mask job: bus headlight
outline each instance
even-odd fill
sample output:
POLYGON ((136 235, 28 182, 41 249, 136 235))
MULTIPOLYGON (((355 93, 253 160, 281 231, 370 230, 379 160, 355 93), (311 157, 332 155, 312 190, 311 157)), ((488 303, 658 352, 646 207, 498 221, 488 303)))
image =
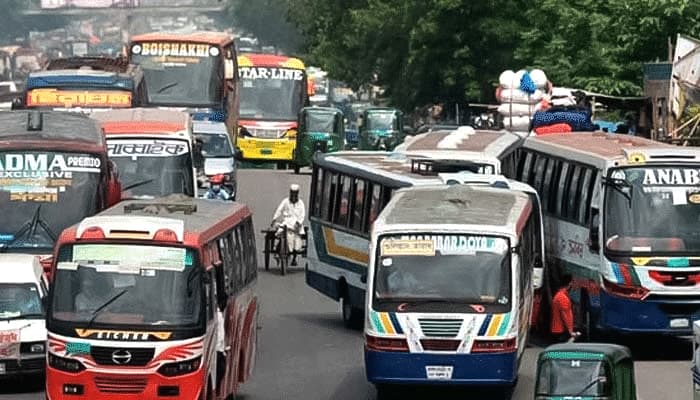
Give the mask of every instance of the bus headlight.
POLYGON ((73 373, 77 373, 86 370, 82 363, 77 360, 60 357, 49 353, 48 358, 48 362, 49 366, 53 368, 61 371, 73 373))
POLYGON ((161 375, 168 377, 173 377, 188 374, 197 371, 201 365, 201 356, 190 360, 166 364, 159 368, 158 371, 161 375))

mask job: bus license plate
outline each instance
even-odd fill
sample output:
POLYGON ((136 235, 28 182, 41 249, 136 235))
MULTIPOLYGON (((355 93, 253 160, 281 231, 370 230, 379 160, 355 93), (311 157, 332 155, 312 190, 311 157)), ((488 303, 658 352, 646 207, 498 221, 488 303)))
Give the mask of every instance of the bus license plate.
POLYGON ((686 328, 690 326, 689 320, 685 318, 676 318, 678 319, 674 319, 670 320, 670 327, 673 328, 686 328))
POLYGON ((436 380, 452 380, 453 366, 426 366, 426 371, 427 379, 436 380))
POLYGON ((272 154, 272 149, 264 148, 260 150, 260 153, 263 154, 268 155, 272 154))

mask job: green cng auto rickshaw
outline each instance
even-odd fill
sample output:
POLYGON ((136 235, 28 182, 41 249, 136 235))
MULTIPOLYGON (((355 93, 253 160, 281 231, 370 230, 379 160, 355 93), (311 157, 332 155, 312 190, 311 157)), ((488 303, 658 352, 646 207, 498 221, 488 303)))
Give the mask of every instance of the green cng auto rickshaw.
POLYGON ((630 351, 627 347, 611 344, 585 343, 565 343, 550 346, 540 353, 537 365, 537 374, 534 400, 556 400, 572 398, 583 400, 637 400, 634 376, 633 358, 630 351))
POLYGON ((359 150, 392 150, 404 140, 403 123, 403 116, 400 110, 389 108, 382 108, 374 107, 367 109, 363 112, 359 135, 359 141, 358 146, 359 150))
POLYGON ((294 156, 294 170, 298 175, 299 169, 303 166, 310 165, 314 153, 320 151, 324 153, 337 151, 343 148, 344 142, 344 120, 343 113, 339 110, 335 108, 323 107, 306 107, 299 112, 298 123, 299 128, 294 156))

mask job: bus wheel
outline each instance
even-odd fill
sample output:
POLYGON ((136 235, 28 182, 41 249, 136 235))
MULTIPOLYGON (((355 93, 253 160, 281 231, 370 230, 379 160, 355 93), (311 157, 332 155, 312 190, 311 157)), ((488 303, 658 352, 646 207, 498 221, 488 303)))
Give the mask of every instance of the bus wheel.
POLYGON ((392 399, 395 391, 393 389, 390 385, 384 384, 378 384, 375 386, 377 395, 376 394, 376 399, 379 400, 387 400, 392 399))
POLYGON ((362 314, 362 310, 355 307, 351 304, 348 298, 347 292, 346 290, 346 295, 341 298, 341 306, 343 322, 345 327, 349 329, 358 330, 362 328, 363 323, 362 314))

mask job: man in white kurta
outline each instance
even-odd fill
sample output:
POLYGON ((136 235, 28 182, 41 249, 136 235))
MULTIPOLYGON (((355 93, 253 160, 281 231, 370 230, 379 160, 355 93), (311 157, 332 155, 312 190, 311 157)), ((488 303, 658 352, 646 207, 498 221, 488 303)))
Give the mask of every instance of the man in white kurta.
POLYGON ((290 187, 289 197, 282 200, 273 217, 273 226, 277 227, 277 234, 278 238, 282 234, 284 225, 287 227, 287 238, 289 251, 293 256, 291 266, 297 266, 296 253, 302 250, 303 242, 301 236, 303 233, 303 224, 305 217, 305 207, 303 202, 299 197, 299 185, 293 183, 290 187))

